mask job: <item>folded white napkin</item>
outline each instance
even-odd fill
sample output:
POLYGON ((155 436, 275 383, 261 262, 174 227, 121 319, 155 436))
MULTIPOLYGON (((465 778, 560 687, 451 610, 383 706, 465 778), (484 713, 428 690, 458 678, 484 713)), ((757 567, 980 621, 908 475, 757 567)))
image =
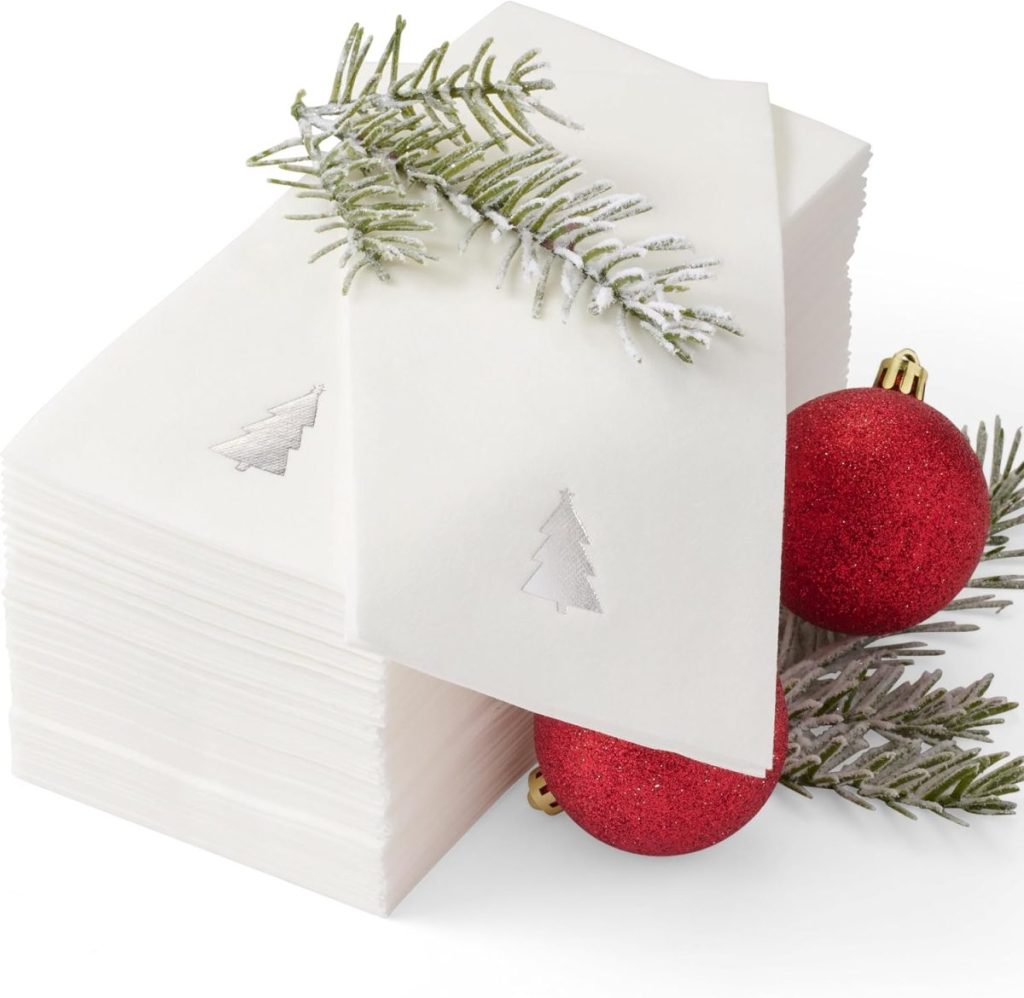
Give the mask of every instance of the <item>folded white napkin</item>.
MULTIPOLYGON (((642 364, 626 356, 611 311, 598 319, 586 313, 587 293, 581 294, 567 323, 561 322, 556 268, 542 319, 530 317, 530 288, 515 266, 505 288, 495 291, 495 275, 508 244, 479 235, 464 255, 449 251, 429 268, 402 270, 391 287, 363 280, 346 299, 344 325, 351 348, 355 573, 350 592, 350 633, 388 657, 522 706, 630 739, 762 776, 771 759, 786 405, 783 262, 771 105, 764 85, 708 80, 563 20, 505 4, 452 46, 456 64, 492 34, 506 59, 540 44, 558 85, 548 102, 586 126, 580 133, 547 127, 547 134, 583 158, 587 181, 610 177, 622 193, 645 193, 656 209, 620 224, 625 239, 678 231, 692 239, 698 254, 723 258, 716 279, 693 286, 687 297, 730 310, 748 335, 741 340, 722 333, 691 369, 635 330, 642 364), (566 595, 537 593, 540 578, 566 595), (567 489, 576 515, 561 505, 567 489)), ((437 216, 439 246, 455 246, 467 222, 448 212, 437 216)), ((674 259, 668 256, 639 261, 652 269, 674 259)))

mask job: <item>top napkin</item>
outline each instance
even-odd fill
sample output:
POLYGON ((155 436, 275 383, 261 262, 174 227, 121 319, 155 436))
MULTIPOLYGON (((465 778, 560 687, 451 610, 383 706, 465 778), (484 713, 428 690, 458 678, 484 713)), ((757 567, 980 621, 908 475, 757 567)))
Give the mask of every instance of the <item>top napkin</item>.
POLYGON ((714 280, 695 285, 687 296, 729 309, 746 334, 741 340, 722 333, 691 369, 636 333, 642 364, 627 358, 612 318, 587 315, 585 292, 564 325, 554 289, 539 321, 530 317, 530 287, 515 267, 500 292, 493 285, 507 244, 480 236, 461 257, 454 249, 468 223, 451 212, 438 213, 432 240, 442 261, 398 270, 390 286, 362 277, 344 302, 353 465, 352 572, 347 588, 350 637, 393 659, 529 709, 758 776, 771 764, 784 463, 785 377, 782 252, 771 110, 764 85, 705 79, 578 26, 515 4, 504 4, 451 46, 454 66, 491 34, 498 59, 510 60, 539 46, 558 86, 547 102, 586 127, 581 133, 541 119, 551 140, 583 160, 589 180, 612 178, 620 191, 644 193, 656 207, 619 227, 625 239, 682 231, 700 254, 722 258, 714 280))

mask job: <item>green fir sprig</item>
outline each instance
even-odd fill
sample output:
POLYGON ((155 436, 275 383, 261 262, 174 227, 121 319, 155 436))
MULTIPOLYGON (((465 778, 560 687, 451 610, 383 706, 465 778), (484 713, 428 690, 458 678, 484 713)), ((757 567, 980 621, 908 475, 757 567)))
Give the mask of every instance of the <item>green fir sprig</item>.
MULTIPOLYGON (((962 742, 990 742, 990 729, 1018 704, 987 694, 993 677, 988 674, 966 686, 947 690, 939 685, 942 671, 935 669, 907 679, 906 672, 919 659, 944 654, 921 638, 926 635, 980 630, 977 624, 956 619, 924 623, 893 636, 847 637, 820 629, 783 609, 780 621, 779 670, 790 718, 789 749, 781 783, 806 797, 815 789, 832 790, 845 799, 870 809, 880 803, 910 818, 924 810, 965 825, 958 812, 983 815, 1013 814, 1016 804, 1006 799, 1024 782, 1024 757, 1010 758, 1006 752, 983 753, 979 746, 964 746, 962 742)), ((984 560, 1022 557, 1024 549, 1011 549, 1006 532, 1024 523, 1024 460, 1017 464, 1022 434, 1018 429, 1008 451, 1004 451, 1005 437, 999 418, 995 419, 989 476, 991 527, 984 560)), ((1000 611, 1012 603, 991 593, 958 598, 946 609, 957 617, 966 611, 1000 611)), ((972 588, 1023 589, 1024 576, 1008 575, 972 579, 972 588)), ((976 436, 977 457, 985 463, 990 438, 983 422, 976 436)))
POLYGON ((553 271, 557 271, 564 320, 584 289, 588 294, 587 311, 595 316, 614 309, 618 330, 629 356, 641 359, 630 332, 634 324, 683 362, 693 362, 692 347, 708 345, 715 332, 741 333, 729 314, 717 307, 683 303, 676 298, 694 282, 708 278, 718 261, 712 258, 680 257, 652 270, 640 264, 652 253, 688 253, 693 247, 682 235, 668 234, 628 242, 616 235, 618 223, 654 207, 643 195, 618 193, 607 179, 576 186, 583 173, 580 160, 553 147, 531 121, 538 114, 569 128, 582 127, 544 104, 539 95, 555 86, 539 73, 546 65, 535 48, 518 57, 503 76, 496 75, 492 38, 483 41, 471 61, 446 70, 447 42, 430 52, 413 72, 399 76, 400 42, 405 23, 401 17, 373 69, 365 73, 371 41, 357 23, 347 36, 327 104, 308 105, 301 90, 291 107, 299 134, 250 157, 248 165, 277 167, 284 175, 270 181, 296 190, 298 197, 318 202, 317 209, 288 217, 314 222, 329 238, 311 260, 335 254, 345 272, 341 290, 347 294, 356 275, 365 268, 387 282, 394 264, 424 264, 436 258, 423 235, 434 228, 427 211, 446 203, 467 220, 467 231, 458 248, 463 252, 481 229, 507 244, 495 282, 500 288, 517 256, 524 279, 533 283, 533 316, 540 317, 553 271))
MULTIPOLYGON (((991 508, 990 527, 982 562, 1024 557, 1024 548, 1012 548, 1006 532, 1024 525, 1024 456, 1021 452, 1022 428, 1017 428, 1007 451, 1005 434, 1000 418, 996 417, 993 428, 990 464, 988 475, 991 508)), ((1024 575, 997 575, 972 579, 968 584, 971 588, 994 589, 1024 589, 1024 575)), ((975 449, 980 461, 985 462, 990 437, 983 422, 976 433, 975 449)), ((968 430, 964 428, 964 434, 969 438, 968 430)))

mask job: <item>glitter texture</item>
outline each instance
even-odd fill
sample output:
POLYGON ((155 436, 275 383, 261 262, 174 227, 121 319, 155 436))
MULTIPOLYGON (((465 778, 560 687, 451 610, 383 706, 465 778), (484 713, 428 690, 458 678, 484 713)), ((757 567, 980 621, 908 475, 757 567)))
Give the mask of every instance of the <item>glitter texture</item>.
POLYGON ((756 778, 708 765, 674 753, 649 748, 537 714, 534 724, 536 752, 545 781, 564 811, 589 834, 608 844, 627 851, 649 855, 673 855, 692 852, 716 844, 736 832, 759 811, 779 781, 787 752, 788 718, 782 688, 778 684, 775 722, 773 768, 765 778, 756 778))
POLYGON ((968 441, 945 416, 918 399, 880 388, 856 388, 826 394, 795 409, 788 419, 786 481, 782 567, 782 601, 789 610, 822 628, 848 634, 883 634, 915 625, 946 606, 973 575, 982 554, 989 524, 989 499, 982 467, 968 441))

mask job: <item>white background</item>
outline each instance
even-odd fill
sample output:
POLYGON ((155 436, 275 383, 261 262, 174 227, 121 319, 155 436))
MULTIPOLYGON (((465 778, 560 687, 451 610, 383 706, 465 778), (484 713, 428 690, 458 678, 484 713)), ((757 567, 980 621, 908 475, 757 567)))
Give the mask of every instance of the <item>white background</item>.
MULTIPOLYGON (((11 995, 519 995, 558 989, 568 995, 770 995, 921 994, 976 983, 979 993, 1002 994, 1021 984, 1019 914, 1024 896, 1024 819, 978 818, 967 831, 940 821, 867 813, 826 795, 810 802, 780 790, 745 832, 706 853, 664 861, 621 854, 590 840, 567 819, 549 820, 528 809, 517 786, 454 849, 388 920, 380 920, 8 778, 0 780, 3 946, 0 986, 11 995)), ((325 89, 351 18, 362 14, 380 38, 398 10, 309 0, 302 4, 180 0, 173 4, 53 1, 6 11, 0 49, 4 205, 0 253, 0 442, 4 442, 104 345, 247 225, 274 195, 243 159, 290 132, 289 106, 298 87, 325 89)), ((750 2, 608 4, 535 0, 537 5, 708 75, 769 81, 774 101, 873 142, 868 203, 855 261, 853 384, 869 381, 880 355, 913 344, 930 369, 929 400, 959 423, 1002 414, 1013 427, 1024 422, 1024 197, 1019 112, 1024 73, 1009 4, 750 2)), ((976 635, 949 642, 947 677, 958 681, 996 671, 994 692, 1024 699, 1024 600, 976 635)), ((490 5, 405 0, 407 59, 460 32, 490 5)), ((996 734, 1001 747, 1024 751, 1024 724, 1016 716, 996 734)))

